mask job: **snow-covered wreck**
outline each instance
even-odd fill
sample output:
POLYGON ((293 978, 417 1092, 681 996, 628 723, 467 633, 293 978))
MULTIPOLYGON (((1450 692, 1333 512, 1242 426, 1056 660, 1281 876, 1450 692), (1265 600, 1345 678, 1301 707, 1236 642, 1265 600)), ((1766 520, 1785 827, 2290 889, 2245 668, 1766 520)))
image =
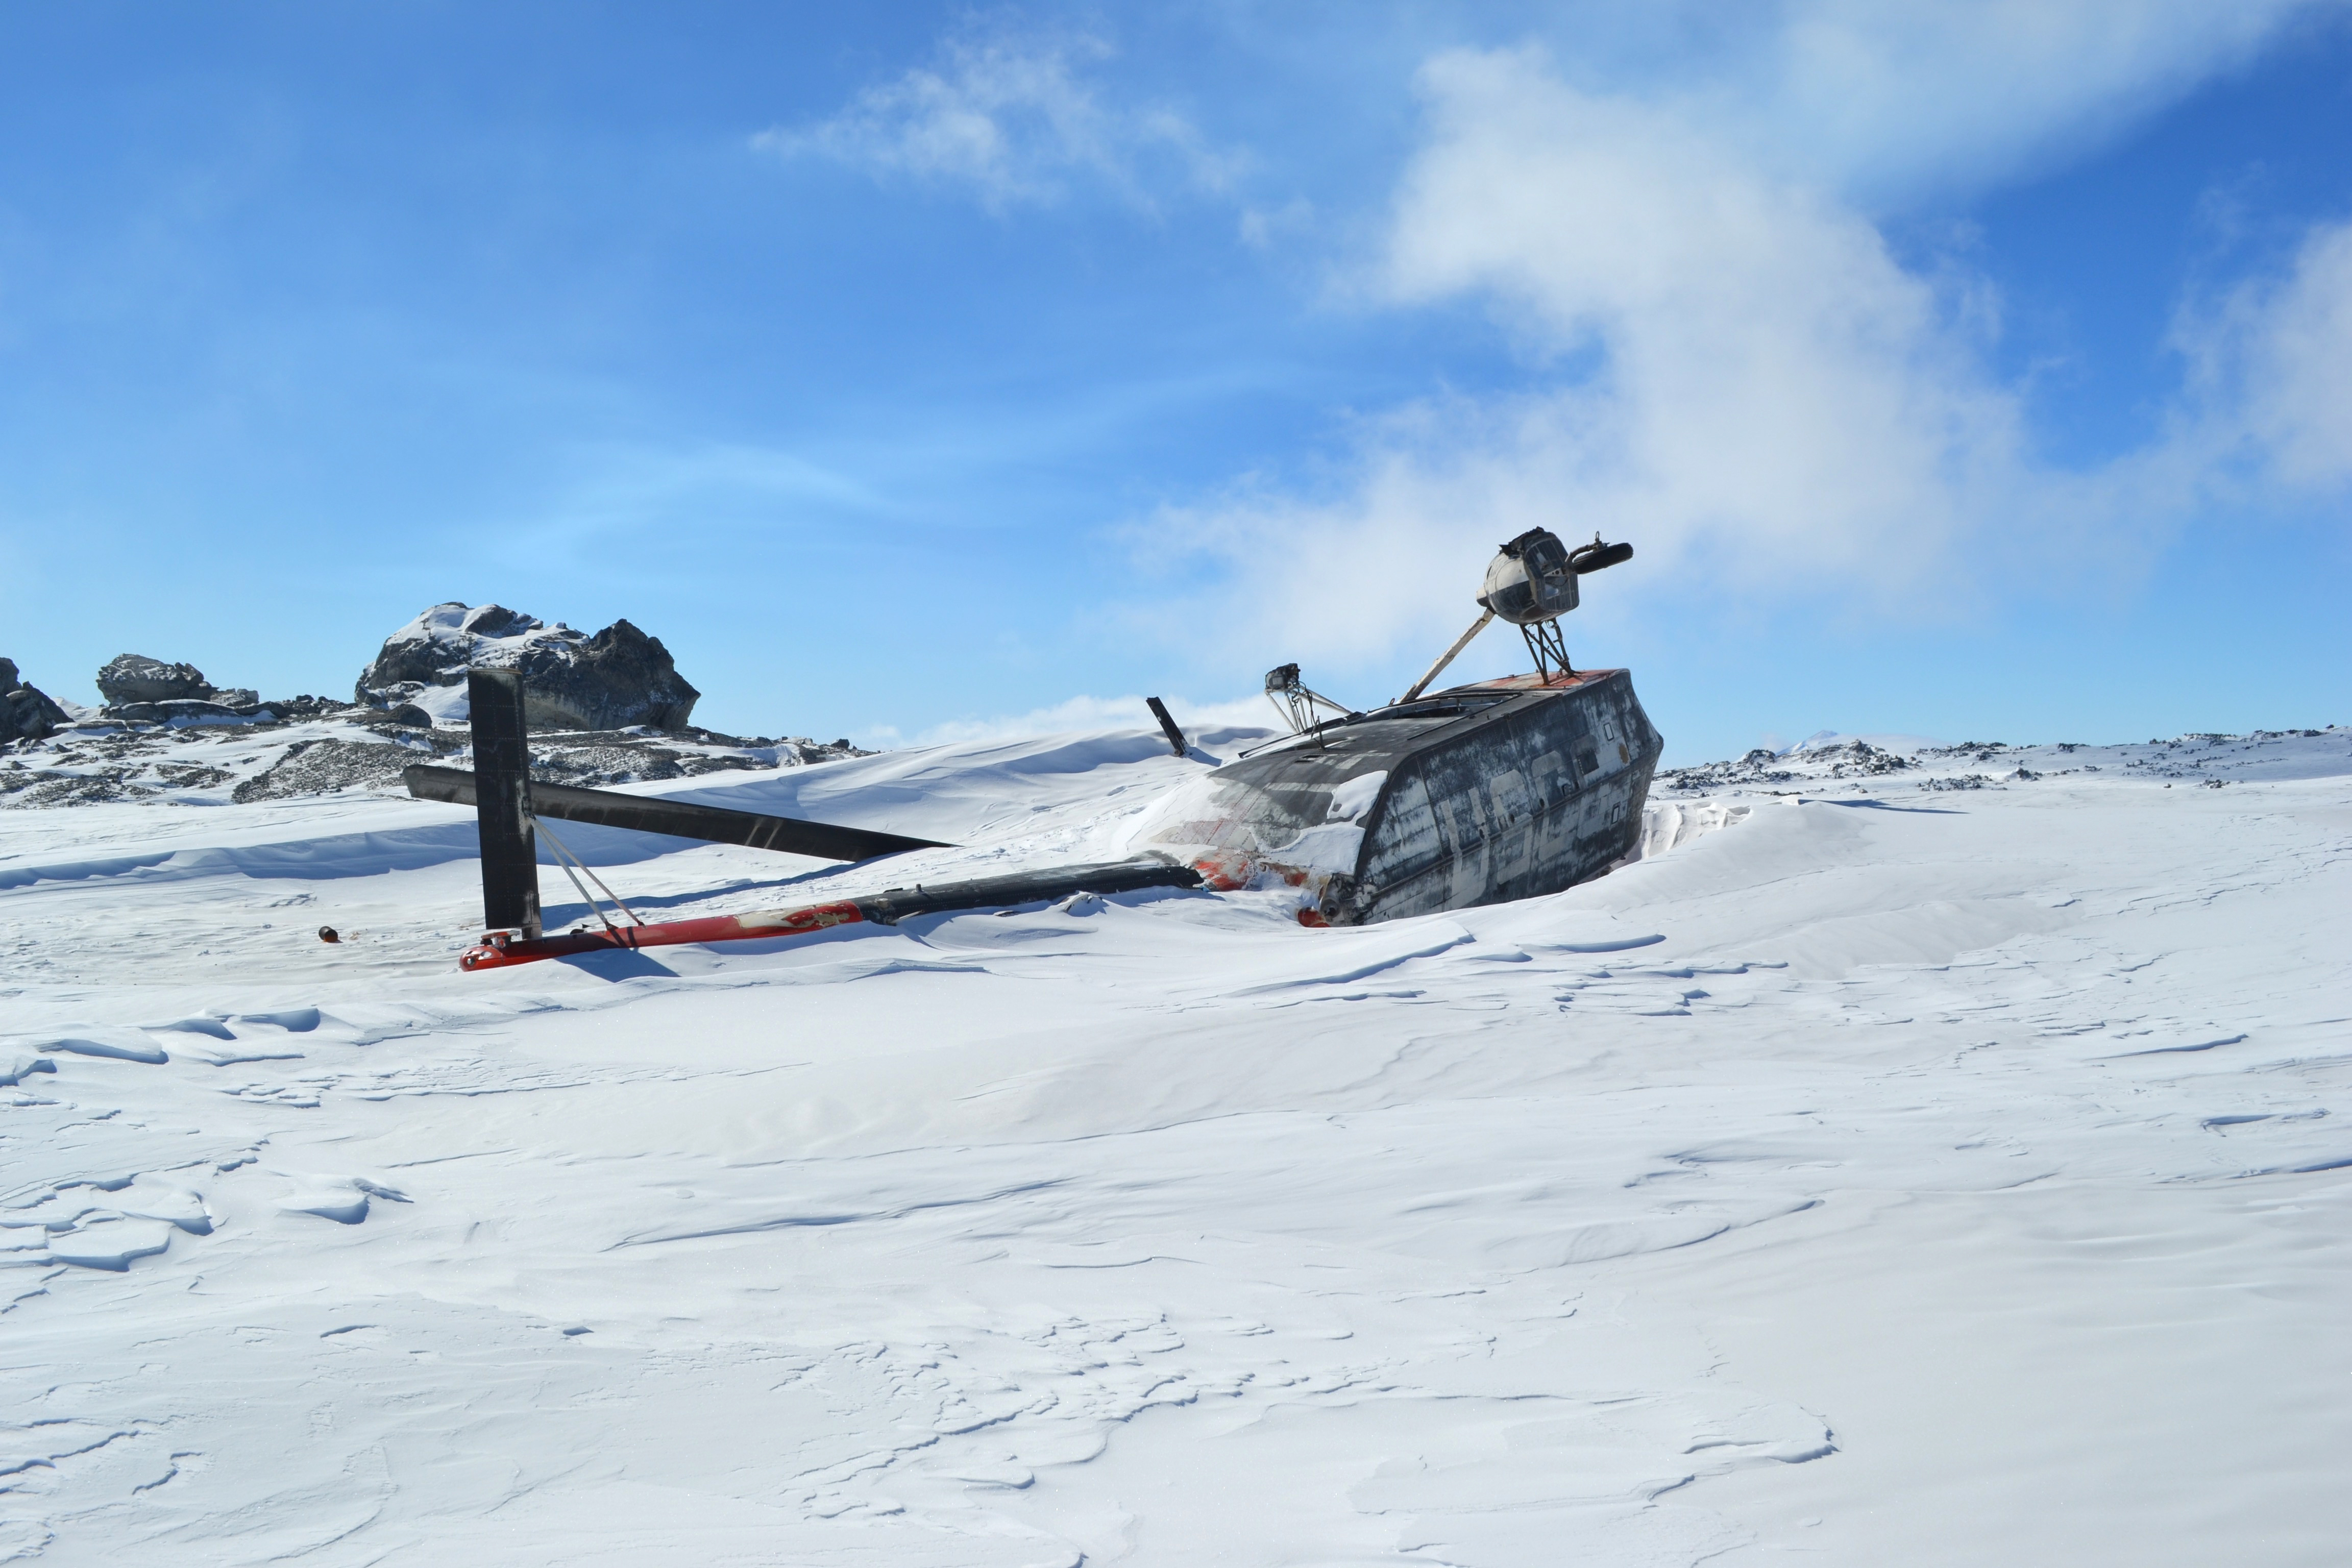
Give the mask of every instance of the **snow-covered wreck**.
MULTIPOLYGON (((517 671, 475 667, 467 674, 476 748, 473 774, 420 765, 406 775, 418 796, 476 805, 481 831, 487 934, 463 961, 474 969, 604 949, 795 935, 856 922, 890 924, 915 915, 1157 887, 1234 889, 1273 881, 1303 889, 1302 923, 1354 924, 1554 892, 1601 873, 1639 844, 1646 791, 1663 747, 1622 670, 1577 671, 1569 664, 1558 621, 1579 602, 1578 577, 1631 558, 1631 545, 1594 542, 1571 552, 1549 531, 1534 529, 1504 545, 1487 574, 1479 618, 1400 700, 1370 712, 1350 711, 1305 687, 1294 664, 1269 672, 1265 686, 1292 734, 1179 788, 1137 835, 1131 859, 887 891, 805 908, 664 922, 614 920, 585 889, 601 924, 551 936, 540 928, 536 821, 547 816, 852 860, 940 845, 780 817, 661 803, 592 790, 534 788, 529 773, 523 689, 517 671), (1476 634, 1498 616, 1519 626, 1537 667, 1532 674, 1423 693, 1476 634)), ((1181 732, 1154 698, 1153 707, 1177 752, 1187 752, 1181 732)))
POLYGON ((1568 660, 1558 619, 1579 605, 1578 577, 1631 558, 1631 546, 1594 542, 1571 552, 1549 531, 1533 530, 1504 545, 1488 571, 1478 619, 1400 700, 1369 712, 1349 712, 1301 684, 1296 665, 1269 672, 1266 689, 1295 731, 1290 739, 1214 771, 1163 804, 1148 841, 1203 871, 1213 886, 1240 886, 1272 873, 1308 890, 1308 921, 1349 925, 1551 893, 1600 874, 1636 847, 1649 783, 1664 746, 1622 669, 1576 671, 1568 660), (1537 668, 1533 673, 1422 694, 1478 632, 1498 616, 1520 627, 1537 668))
POLYGON ((1327 924, 1354 924, 1551 893, 1597 875, 1632 850, 1639 837, 1647 788, 1664 743, 1639 704, 1625 669, 1528 674, 1455 689, 1345 719, 1210 773, 1164 805, 1150 842, 1202 869, 1213 886, 1239 886, 1269 873, 1309 889, 1314 918, 1327 924))

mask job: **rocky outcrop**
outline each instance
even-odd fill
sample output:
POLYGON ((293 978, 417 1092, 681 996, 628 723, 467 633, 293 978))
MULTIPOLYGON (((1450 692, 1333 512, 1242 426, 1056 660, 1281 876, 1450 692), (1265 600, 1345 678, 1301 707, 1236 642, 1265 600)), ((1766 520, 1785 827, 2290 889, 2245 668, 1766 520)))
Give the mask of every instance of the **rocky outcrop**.
POLYGON ((68 721, 68 716, 51 698, 22 681, 13 660, 0 657, 0 742, 44 739, 68 721))
POLYGON ((681 677, 663 644, 624 619, 592 636, 494 605, 474 606, 454 602, 432 606, 392 636, 357 682, 357 700, 404 721, 456 723, 467 717, 466 676, 473 666, 518 669, 523 678, 526 724, 533 731, 613 731, 645 726, 668 731, 687 728, 699 692, 681 677))
MULTIPOLYGON (((231 722, 147 722, 114 717, 74 719, 48 737, 0 748, 0 811, 118 802, 219 805, 309 798, 351 790, 401 792, 399 772, 413 762, 436 761, 467 766, 469 739, 461 730, 405 727, 383 711, 303 697, 266 704, 259 717, 231 722)), ((534 779, 593 787, 738 771, 787 768, 864 754, 842 742, 824 746, 811 740, 729 736, 690 727, 669 731, 581 731, 535 738, 530 766, 534 779)), ((169 710, 190 704, 144 705, 169 710)))
POLYGON ((169 663, 144 656, 128 653, 117 656, 100 670, 95 679, 104 702, 101 711, 108 719, 167 722, 171 721, 254 717, 261 705, 257 693, 253 689, 215 688, 194 666, 185 663, 169 663))
POLYGON ((127 653, 117 656, 100 669, 96 679, 103 701, 110 706, 187 700, 212 700, 215 689, 194 666, 184 663, 168 663, 145 656, 127 653))

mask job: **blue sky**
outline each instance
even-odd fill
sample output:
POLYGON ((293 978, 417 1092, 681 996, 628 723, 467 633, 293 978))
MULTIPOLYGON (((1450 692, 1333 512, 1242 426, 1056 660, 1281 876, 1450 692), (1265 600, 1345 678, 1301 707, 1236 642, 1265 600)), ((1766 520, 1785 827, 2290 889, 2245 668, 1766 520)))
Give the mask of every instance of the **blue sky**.
MULTIPOLYGON (((1140 693, 1213 711, 1294 658, 1318 688, 1364 703, 1392 696, 1463 625, 1493 544, 1531 524, 1633 541, 1635 562, 1591 581, 1569 637, 1580 663, 1628 665, 1676 761, 1834 730, 2088 741, 2351 721, 2352 11, 2339 3, 1391 6, 267 5, 14 7, 0 18, 0 649, 47 690, 80 701, 114 652, 193 659, 219 683, 342 693, 383 637, 430 602, 492 600, 591 629, 623 615, 666 640, 718 727, 877 742, 1128 719, 1140 693)), ((1490 631, 1460 670, 1512 668, 1517 640, 1490 631)))

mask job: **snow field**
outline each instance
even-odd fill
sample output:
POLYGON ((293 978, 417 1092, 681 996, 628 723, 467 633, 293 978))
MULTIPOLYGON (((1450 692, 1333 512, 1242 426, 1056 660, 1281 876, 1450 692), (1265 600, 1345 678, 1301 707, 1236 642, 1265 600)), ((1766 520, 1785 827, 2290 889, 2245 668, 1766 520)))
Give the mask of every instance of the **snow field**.
MULTIPOLYGON (((459 975, 479 900, 465 813, 372 795, 196 809, 120 805, 0 815, 0 1551, 50 1563, 2334 1563, 2352 1521, 2338 1475, 2352 1441, 2352 1141, 2344 1129, 2352 785, 2344 731, 2221 743, 2021 752, 1844 777, 1826 747, 1702 795, 1660 792, 1642 860, 1558 897, 1349 931, 1302 931, 1283 895, 1166 893, 459 975)), ((951 748, 646 788, 969 845, 852 869, 582 827, 565 837, 649 919, 803 902, 896 883, 1113 855, 1197 764, 1133 733, 951 748)))

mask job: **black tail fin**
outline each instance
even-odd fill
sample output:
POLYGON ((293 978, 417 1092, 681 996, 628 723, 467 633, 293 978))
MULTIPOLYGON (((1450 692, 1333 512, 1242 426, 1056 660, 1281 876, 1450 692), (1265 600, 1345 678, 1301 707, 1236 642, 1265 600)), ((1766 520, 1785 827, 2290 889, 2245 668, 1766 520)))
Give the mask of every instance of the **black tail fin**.
POLYGON ((1147 704, 1158 721, 1170 742, 1174 754, 1182 757, 1188 755, 1188 744, 1181 730, 1160 697, 1147 697, 1147 704))
POLYGON ((518 930, 531 939, 542 934, 522 689, 519 671, 475 668, 467 676, 486 929, 518 930))

